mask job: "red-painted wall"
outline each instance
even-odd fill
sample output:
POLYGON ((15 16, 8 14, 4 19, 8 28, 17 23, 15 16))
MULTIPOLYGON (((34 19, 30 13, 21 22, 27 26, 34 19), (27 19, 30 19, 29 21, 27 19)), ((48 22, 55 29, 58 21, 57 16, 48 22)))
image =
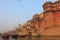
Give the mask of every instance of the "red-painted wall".
POLYGON ((60 25, 60 10, 59 12, 55 12, 55 17, 56 21, 55 19, 57 25, 60 25))

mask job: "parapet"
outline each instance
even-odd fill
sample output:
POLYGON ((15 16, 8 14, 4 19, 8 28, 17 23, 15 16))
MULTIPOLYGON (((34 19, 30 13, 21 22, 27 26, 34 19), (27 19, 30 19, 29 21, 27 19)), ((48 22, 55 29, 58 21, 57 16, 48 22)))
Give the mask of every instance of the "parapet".
POLYGON ((52 10, 52 2, 49 1, 49 2, 44 3, 43 7, 44 9, 44 11, 48 11, 52 10))
POLYGON ((60 10, 60 1, 57 1, 53 3, 49 1, 45 3, 44 3, 43 7, 44 11, 55 11, 60 10))

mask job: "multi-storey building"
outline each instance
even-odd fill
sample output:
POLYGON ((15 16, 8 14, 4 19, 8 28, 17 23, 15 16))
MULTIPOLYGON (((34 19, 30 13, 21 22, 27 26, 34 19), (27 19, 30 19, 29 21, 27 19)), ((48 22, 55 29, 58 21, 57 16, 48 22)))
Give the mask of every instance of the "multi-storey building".
POLYGON ((39 36, 60 36, 60 1, 59 0, 53 3, 49 1, 45 3, 44 3, 43 7, 44 11, 43 12, 39 14, 35 14, 31 20, 26 23, 25 27, 22 27, 20 28, 21 32, 19 30, 18 34, 19 36, 22 35, 26 35, 39 36))

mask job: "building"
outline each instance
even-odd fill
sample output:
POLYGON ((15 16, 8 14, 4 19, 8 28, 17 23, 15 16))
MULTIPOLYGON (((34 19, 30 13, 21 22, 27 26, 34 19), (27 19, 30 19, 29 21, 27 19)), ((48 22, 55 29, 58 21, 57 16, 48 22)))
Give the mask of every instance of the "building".
POLYGON ((25 28, 24 26, 19 29, 22 30, 18 32, 18 36, 24 35, 22 36, 26 35, 37 36, 60 36, 60 1, 59 0, 53 3, 50 1, 49 1, 45 3, 44 3, 43 7, 44 11, 43 12, 39 14, 35 14, 31 20, 27 21, 26 26, 25 24, 25 28))
POLYGON ((43 12, 39 14, 35 14, 31 20, 27 22, 27 24, 26 28, 28 31, 27 30, 28 35, 37 36, 60 36, 60 1, 59 0, 53 3, 50 1, 49 1, 45 3, 44 3, 43 7, 44 11, 43 12), (29 33, 30 33, 30 34, 29 35, 29 33))

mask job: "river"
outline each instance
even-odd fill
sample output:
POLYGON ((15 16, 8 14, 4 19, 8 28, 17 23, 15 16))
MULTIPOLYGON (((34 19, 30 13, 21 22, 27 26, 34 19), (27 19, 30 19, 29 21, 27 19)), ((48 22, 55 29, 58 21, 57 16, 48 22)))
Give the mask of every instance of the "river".
MULTIPOLYGON (((60 37, 24 37, 12 38, 10 36, 8 40, 60 40, 60 37)), ((0 36, 0 40, 4 40, 1 38, 0 36)), ((6 40, 8 39, 3 39, 6 40)))

